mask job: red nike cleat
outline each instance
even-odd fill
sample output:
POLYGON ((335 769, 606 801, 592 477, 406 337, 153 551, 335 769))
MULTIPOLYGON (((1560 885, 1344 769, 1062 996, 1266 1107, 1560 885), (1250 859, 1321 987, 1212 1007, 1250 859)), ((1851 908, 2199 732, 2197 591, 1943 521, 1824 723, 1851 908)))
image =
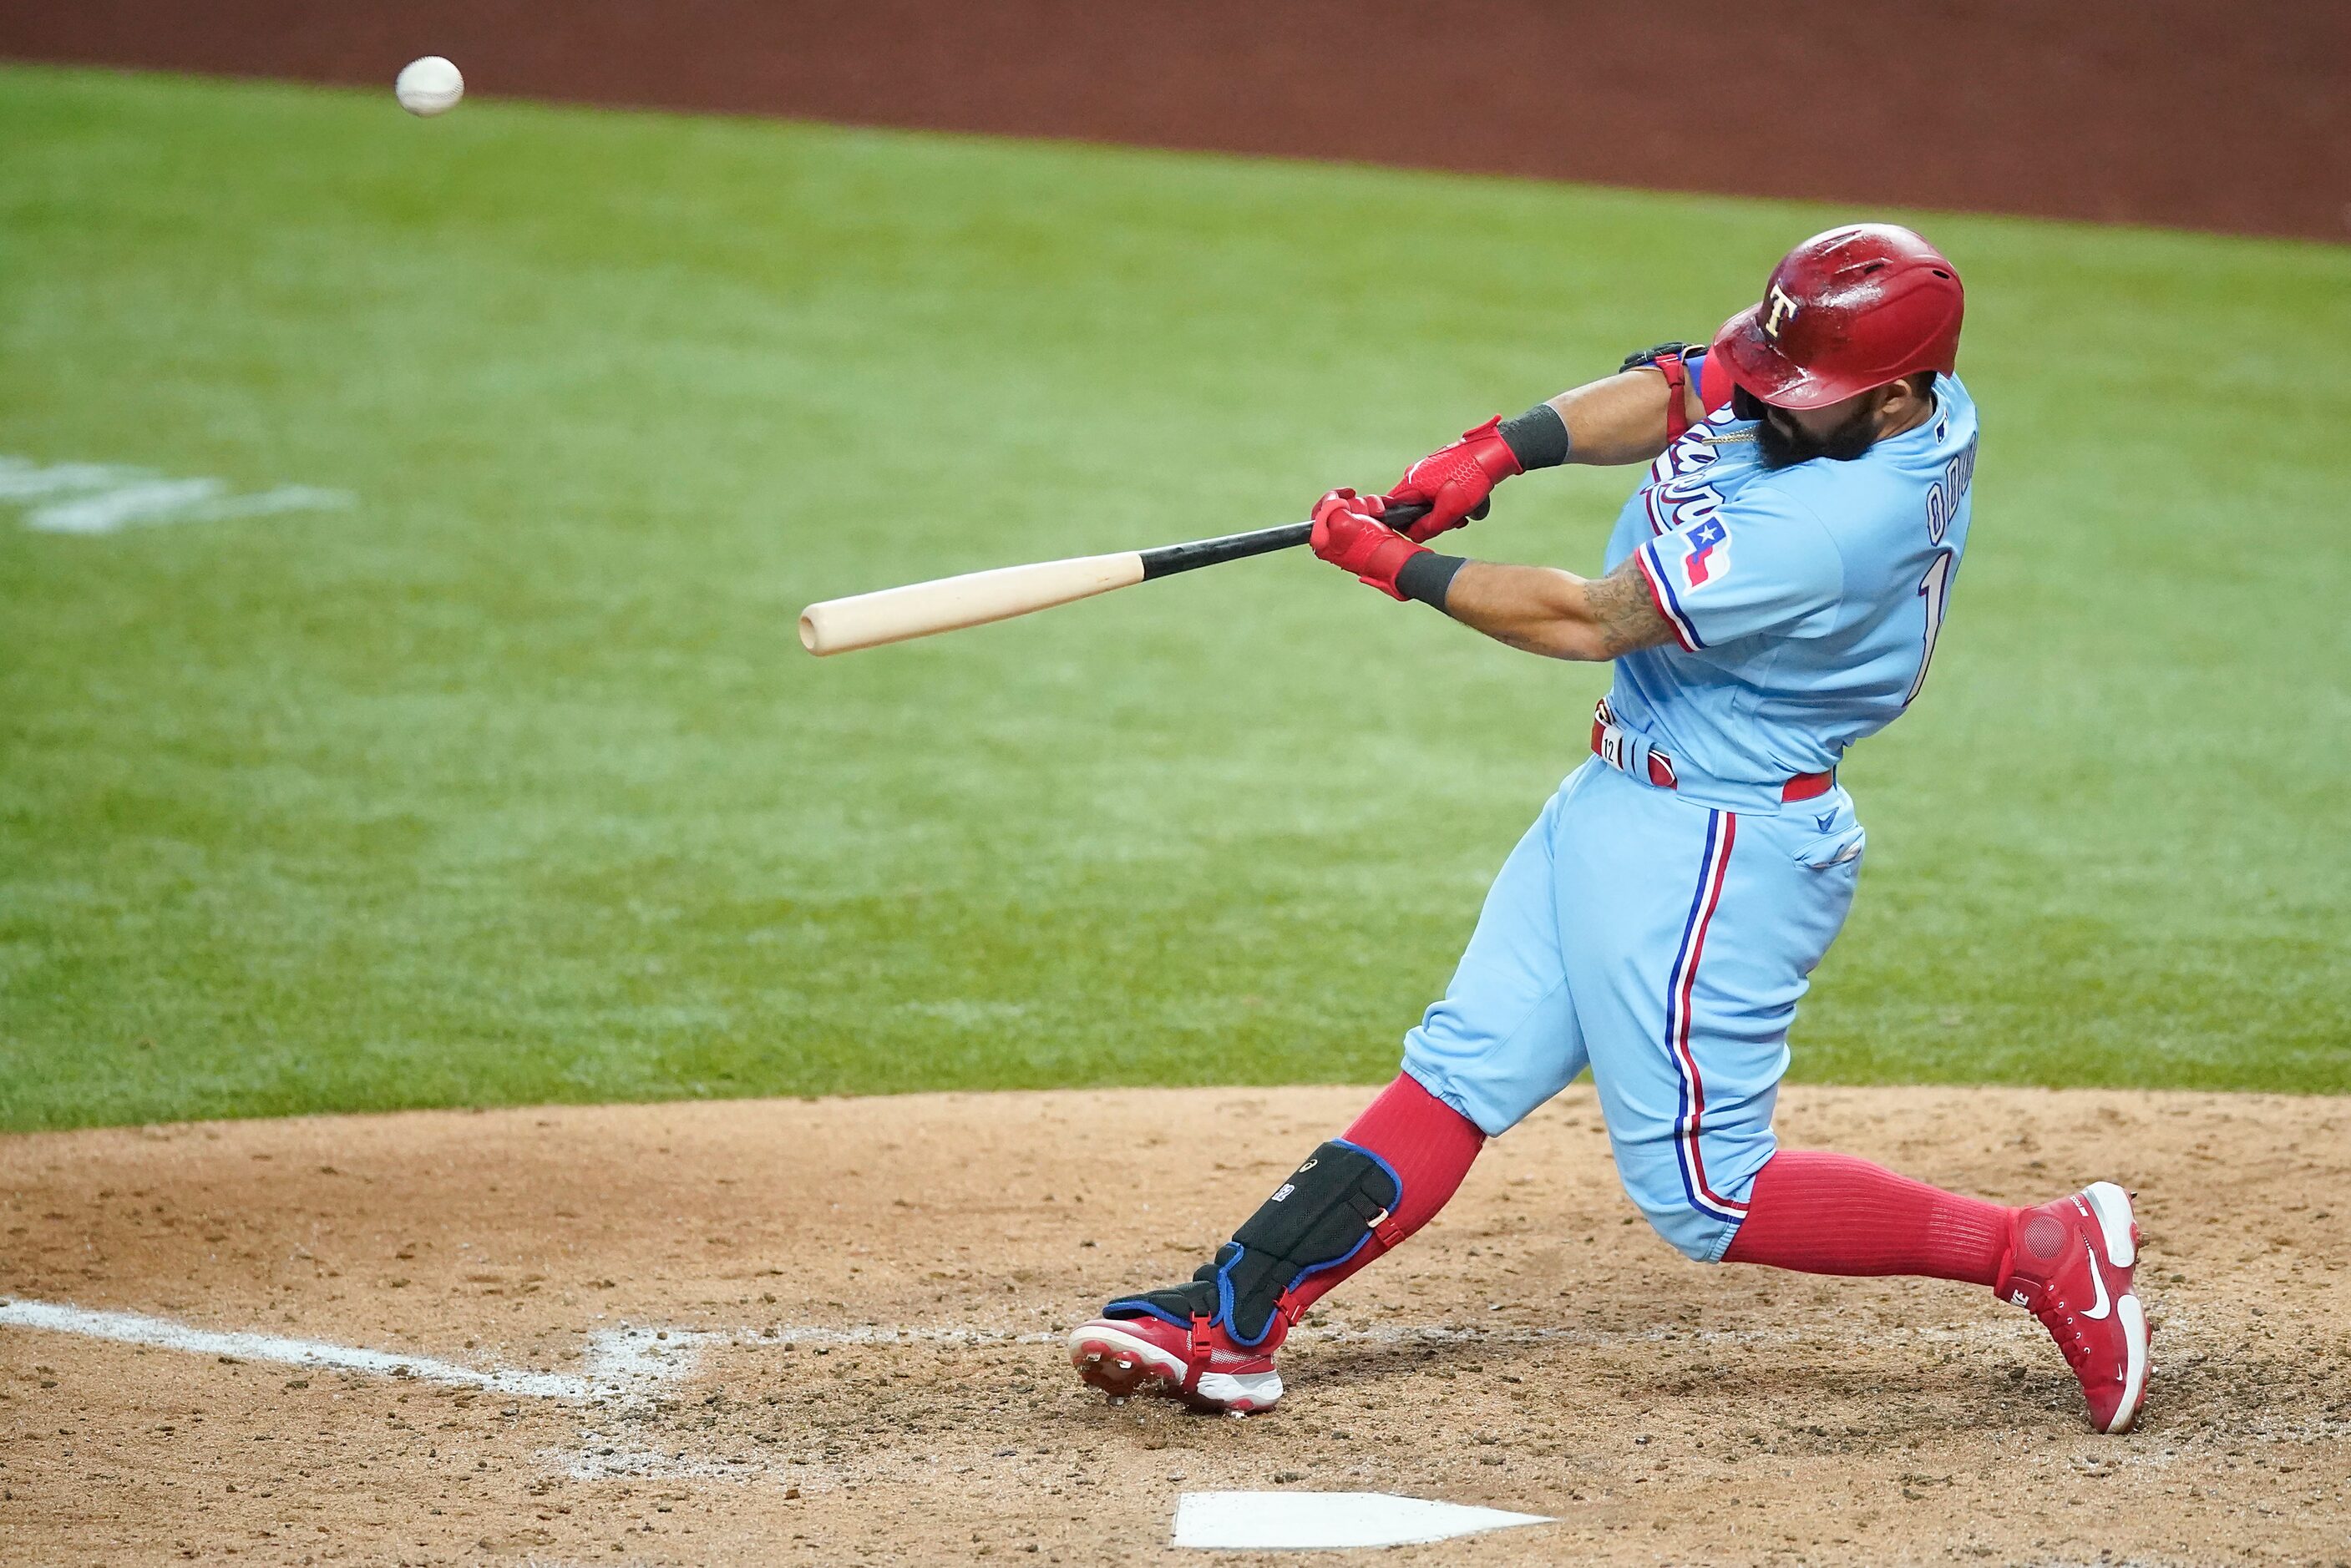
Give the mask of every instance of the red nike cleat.
POLYGON ((2126 1192, 2114 1183, 2097 1182, 2079 1193, 2021 1213, 1994 1289, 1999 1297, 2032 1310, 2052 1334, 2083 1386, 2095 1428, 2115 1435, 2128 1430, 2141 1410, 2147 1379, 2149 1332, 2143 1306, 2132 1289, 2139 1233, 2126 1192))
POLYGON ((1083 1381, 1120 1401, 1137 1392, 1157 1393, 1181 1400, 1197 1409, 1239 1416, 1270 1408, 1280 1398, 1284 1387, 1270 1358, 1271 1344, 1254 1353, 1236 1345, 1221 1330, 1196 1317, 1187 1327, 1156 1316, 1097 1317, 1072 1330, 1068 1342, 1071 1362, 1083 1381))

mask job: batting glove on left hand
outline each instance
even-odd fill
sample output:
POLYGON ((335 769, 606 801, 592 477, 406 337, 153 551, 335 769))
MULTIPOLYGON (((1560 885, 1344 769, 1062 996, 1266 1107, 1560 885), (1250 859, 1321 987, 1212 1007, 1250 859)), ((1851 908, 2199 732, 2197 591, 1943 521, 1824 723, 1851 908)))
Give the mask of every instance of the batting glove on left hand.
POLYGON ((1412 540, 1421 541, 1488 514, 1491 490, 1505 479, 1526 472, 1521 462, 1499 432, 1499 415, 1468 431, 1458 440, 1413 464, 1384 499, 1389 503, 1426 505, 1426 514, 1405 531, 1412 540))

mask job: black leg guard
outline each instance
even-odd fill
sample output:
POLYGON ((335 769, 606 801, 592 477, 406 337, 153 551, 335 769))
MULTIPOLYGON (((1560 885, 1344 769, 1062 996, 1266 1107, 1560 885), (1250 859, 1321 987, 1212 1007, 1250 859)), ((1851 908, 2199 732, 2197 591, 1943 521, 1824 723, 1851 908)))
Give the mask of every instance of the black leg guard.
POLYGON ((1112 1302, 1105 1308, 1106 1316, 1153 1316, 1185 1324, 1206 1318, 1244 1348, 1260 1345, 1271 1331, 1285 1298, 1306 1276, 1349 1262, 1376 1234, 1385 1235, 1388 1217, 1402 1198, 1400 1180, 1386 1162, 1369 1151, 1340 1139, 1323 1143, 1235 1233, 1231 1241, 1186 1284, 1112 1302))

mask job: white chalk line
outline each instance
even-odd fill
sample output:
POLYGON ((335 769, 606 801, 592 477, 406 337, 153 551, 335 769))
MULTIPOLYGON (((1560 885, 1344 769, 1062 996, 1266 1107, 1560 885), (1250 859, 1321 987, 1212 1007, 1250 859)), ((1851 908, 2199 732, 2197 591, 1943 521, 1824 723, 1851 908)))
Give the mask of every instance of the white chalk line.
MULTIPOLYGON (((1606 1331, 1563 1327, 1492 1327, 1433 1324, 1304 1326, 1292 1332, 1289 1344, 1374 1344, 1515 1345, 1555 1343, 1597 1346, 1659 1343, 1794 1343, 1820 1336, 1795 1329, 1719 1330, 1651 1328, 1633 1331, 1606 1331)), ((1068 1330, 1033 1331, 951 1326, 865 1325, 841 1327, 801 1325, 764 1330, 685 1331, 704 1343, 757 1345, 810 1345, 858 1346, 922 1344, 981 1345, 1062 1344, 1068 1330)), ((1936 1330, 1902 1330, 1919 1337, 1933 1337, 1936 1330)))
POLYGON ((85 1308, 61 1303, 0 1299, 0 1324, 217 1357, 412 1379, 522 1397, 583 1403, 643 1396, 658 1385, 681 1381, 692 1374, 700 1346, 715 1336, 696 1333, 626 1327, 590 1334, 585 1375, 466 1366, 439 1358, 262 1333, 203 1329, 173 1320, 138 1313, 85 1308))
MULTIPOLYGON (((1060 1345, 1065 1333, 949 1325, 799 1325, 707 1330, 624 1324, 588 1334, 584 1375, 471 1366, 443 1359, 270 1334, 205 1329, 156 1315, 0 1297, 0 1326, 58 1333, 194 1355, 425 1382, 517 1397, 622 1410, 643 1407, 664 1387, 691 1379, 708 1347, 865 1347, 913 1345, 965 1346, 1060 1345)), ((1354 1327, 1336 1324, 1301 1327, 1292 1339, 1302 1345, 1570 1345, 1601 1346, 1671 1342, 1792 1343, 1818 1337, 1795 1330, 1728 1331, 1656 1328, 1628 1332, 1571 1328, 1391 1324, 1354 1327)), ((765 1459, 664 1451, 591 1428, 575 1448, 541 1449, 534 1456, 543 1467, 580 1481, 639 1479, 740 1482, 813 1478, 808 1467, 765 1459)), ((1980 1332, 1915 1328, 1903 1336, 1923 1339, 1980 1337, 1980 1332)))
MULTIPOLYGON (((1556 1345, 1601 1348, 1663 1344, 1817 1344, 1831 1347, 1844 1343, 1839 1334, 1808 1328, 1714 1329, 1661 1325, 1624 1331, 1565 1326, 1461 1325, 1421 1324, 1358 1325, 1336 1323, 1301 1326, 1289 1335, 1290 1345, 1556 1345)), ((841 1327, 802 1325, 704 1334, 704 1342, 767 1345, 795 1344, 854 1346, 918 1344, 990 1345, 1062 1344, 1068 1330, 1029 1331, 969 1326, 862 1325, 841 1327)), ((2000 1319, 1970 1325, 1895 1325, 1872 1330, 1873 1337, 1933 1343, 2032 1340, 2030 1320, 2019 1316, 2014 1322, 2000 1319)))
POLYGON ((346 509, 355 503, 347 492, 291 484, 249 494, 231 494, 225 481, 209 477, 176 479, 125 465, 75 462, 42 465, 22 458, 0 456, 0 502, 26 504, 24 524, 34 531, 84 535, 113 533, 132 525, 220 521, 294 512, 346 509))
MULTIPOLYGON (((625 1324, 589 1334, 584 1375, 475 1366, 434 1357, 256 1332, 212 1330, 151 1314, 16 1298, 0 1300, 0 1324, 212 1356, 418 1380, 520 1397, 582 1403, 636 1397, 692 1377, 705 1348, 713 1345, 778 1346, 799 1344, 862 1345, 914 1343, 967 1344, 1004 1343, 1016 1337, 1003 1331, 890 1326, 701 1330, 625 1324)), ((1019 1343, 1058 1343, 1059 1333, 1018 1335, 1019 1343)))
MULTIPOLYGON (((0 1325, 33 1328, 198 1354, 417 1378, 530 1397, 579 1401, 612 1397, 691 1378, 706 1347, 1059 1345, 1067 1333, 959 1325, 785 1325, 708 1330, 626 1324, 589 1334, 585 1375, 475 1367, 431 1357, 254 1332, 206 1330, 160 1316, 22 1299, 0 1299, 0 1325)), ((1290 1336, 1292 1345, 1564 1345, 1599 1347, 1654 1344, 1793 1344, 1823 1339, 1802 1328, 1722 1330, 1661 1326, 1635 1330, 1595 1330, 1577 1327, 1330 1324, 1302 1326, 1290 1336)), ((1879 1336, 1936 1341, 2005 1338, 2001 1324, 1949 1328, 1918 1325, 1880 1331, 1879 1336)))

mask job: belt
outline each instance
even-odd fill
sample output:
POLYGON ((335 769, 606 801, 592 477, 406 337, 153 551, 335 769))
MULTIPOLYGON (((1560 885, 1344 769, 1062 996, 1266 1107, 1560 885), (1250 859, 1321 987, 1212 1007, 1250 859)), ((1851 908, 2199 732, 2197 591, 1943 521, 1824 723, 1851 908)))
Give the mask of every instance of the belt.
MULTIPOLYGON (((1677 791, 1679 779, 1674 758, 1619 724, 1604 698, 1596 705, 1592 733, 1592 750, 1604 763, 1634 777, 1643 777, 1655 787, 1677 791)), ((1799 774, 1786 780, 1780 787, 1779 799, 1784 803, 1801 802, 1823 795, 1835 785, 1833 771, 1799 774)))

